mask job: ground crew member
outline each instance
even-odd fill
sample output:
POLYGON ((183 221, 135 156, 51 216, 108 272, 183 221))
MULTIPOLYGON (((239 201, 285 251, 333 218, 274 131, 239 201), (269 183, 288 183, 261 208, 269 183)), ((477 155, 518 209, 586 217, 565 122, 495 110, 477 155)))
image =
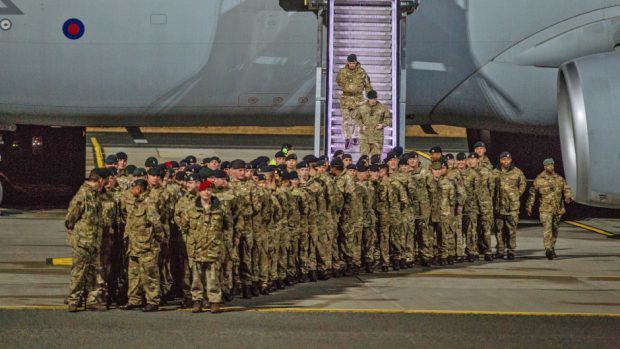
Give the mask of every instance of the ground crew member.
POLYGON ((342 130, 345 141, 345 149, 349 148, 352 140, 356 146, 359 141, 359 126, 357 122, 353 117, 353 113, 364 101, 364 91, 369 92, 373 89, 368 75, 357 60, 356 54, 350 54, 347 58, 347 64, 337 73, 336 81, 342 90, 342 94, 340 98, 340 108, 343 122, 342 126, 342 130))
POLYGON ((377 92, 373 90, 367 92, 368 100, 364 103, 353 113, 353 117, 361 126, 361 136, 360 151, 363 156, 381 155, 383 150, 384 132, 384 127, 392 127, 392 117, 390 111, 381 103, 377 99, 377 92))
POLYGON ((72 261, 70 288, 68 300, 68 312, 77 312, 80 299, 85 299, 85 308, 91 310, 107 310, 99 298, 99 288, 97 284, 97 274, 99 270, 99 252, 101 243, 102 225, 101 218, 102 208, 99 195, 107 176, 107 170, 98 168, 91 171, 88 178, 80 188, 71 201, 65 220, 65 226, 68 231, 68 238, 72 251, 72 261))
POLYGON ((514 259, 516 246, 516 231, 519 219, 520 199, 526 188, 526 179, 522 171, 514 166, 510 152, 502 152, 500 155, 500 166, 494 170, 496 179, 496 194, 494 207, 496 216, 495 222, 496 226, 497 251, 496 258, 503 259, 505 252, 508 259, 514 259))
POLYGON ((540 220, 543 225, 543 239, 546 257, 550 260, 557 257, 555 250, 555 245, 558 235, 561 217, 565 212, 565 208, 564 204, 568 204, 572 202, 572 195, 571 190, 565 179, 554 171, 554 160, 550 158, 543 161, 544 171, 538 175, 530 189, 528 198, 526 204, 526 211, 529 217, 532 215, 532 210, 538 194, 540 195, 539 212, 540 220))
POLYGON ((139 179, 134 182, 130 191, 132 198, 126 201, 125 206, 127 214, 126 234, 128 239, 128 253, 129 257, 128 274, 129 278, 128 303, 120 308, 124 310, 131 310, 141 307, 143 294, 147 304, 143 309, 144 312, 158 311, 161 298, 160 275, 158 264, 158 258, 161 248, 161 243, 165 237, 157 204, 148 192, 148 185, 146 181, 139 179))

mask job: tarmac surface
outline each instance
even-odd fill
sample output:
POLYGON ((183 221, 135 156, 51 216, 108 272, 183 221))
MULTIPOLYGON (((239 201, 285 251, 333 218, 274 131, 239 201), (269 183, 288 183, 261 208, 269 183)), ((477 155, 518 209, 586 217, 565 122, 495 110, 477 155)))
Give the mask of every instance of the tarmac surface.
MULTIPOLYGON (((265 348, 378 347, 581 347, 618 348, 620 334, 620 241, 563 223, 557 247, 558 259, 549 261, 544 258, 541 227, 536 221, 525 221, 519 226, 517 260, 511 261, 465 263, 446 268, 416 268, 386 273, 362 274, 357 277, 332 279, 323 282, 300 284, 277 293, 248 300, 236 300, 225 306, 223 314, 193 314, 174 305, 165 306, 159 313, 125 312, 115 309, 102 313, 82 312, 69 315, 63 302, 68 290, 69 267, 46 265, 46 257, 71 257, 63 226, 64 210, 27 211, 5 210, 5 216, 0 217, 0 348, 39 347, 182 347, 197 346, 265 348)), ((598 226, 617 225, 618 220, 601 220, 598 226)))

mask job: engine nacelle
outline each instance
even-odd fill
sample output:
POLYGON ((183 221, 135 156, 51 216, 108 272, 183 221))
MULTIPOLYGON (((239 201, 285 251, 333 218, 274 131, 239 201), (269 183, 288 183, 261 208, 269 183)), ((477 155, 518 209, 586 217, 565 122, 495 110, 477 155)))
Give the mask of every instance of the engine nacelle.
POLYGON ((558 112, 560 137, 564 167, 566 178, 573 191, 576 201, 586 205, 611 208, 620 208, 620 52, 612 52, 582 57, 560 65, 558 80, 558 112))

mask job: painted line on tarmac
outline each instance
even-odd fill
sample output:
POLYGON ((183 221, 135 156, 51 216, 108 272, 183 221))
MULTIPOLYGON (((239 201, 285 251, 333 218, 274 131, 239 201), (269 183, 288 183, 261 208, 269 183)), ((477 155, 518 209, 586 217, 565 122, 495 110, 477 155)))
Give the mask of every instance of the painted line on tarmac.
POLYGON ((62 257, 58 258, 46 258, 46 263, 47 265, 58 266, 72 266, 72 258, 70 257, 62 257))
POLYGON ((586 224, 574 221, 566 220, 564 222, 570 225, 572 225, 592 232, 609 237, 615 237, 615 234, 586 224))
MULTIPOLYGON (((399 314, 422 315, 478 315, 501 316, 521 316, 544 317, 609 317, 620 318, 620 313, 589 313, 567 312, 532 312, 510 311, 489 311, 467 310, 426 310, 404 309, 359 309, 337 308, 315 308, 293 307, 221 307, 222 312, 248 312, 271 313, 339 313, 362 314, 399 314)), ((67 310, 67 306, 53 305, 27 305, 23 306, 0 306, 0 310, 67 310)), ((191 311, 191 309, 176 309, 179 311, 191 311)), ((206 310, 203 312, 207 313, 210 311, 206 310)))
POLYGON ((426 159, 429 160, 431 159, 429 155, 427 153, 420 151, 414 151, 420 156, 421 156, 426 159))

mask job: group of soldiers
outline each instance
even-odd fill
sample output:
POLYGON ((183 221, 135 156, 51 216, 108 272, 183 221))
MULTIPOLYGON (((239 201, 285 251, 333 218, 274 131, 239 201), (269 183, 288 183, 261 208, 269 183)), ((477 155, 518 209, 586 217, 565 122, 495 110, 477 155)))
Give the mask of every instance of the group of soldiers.
MULTIPOLYGON (((66 302, 73 313, 82 305, 91 310, 105 310, 114 303, 124 310, 156 311, 161 304, 180 298, 183 306, 199 312, 206 308, 217 314, 221 303, 232 301, 237 296, 248 298, 265 295, 295 284, 358 274, 411 268, 416 264, 427 267, 497 259, 514 259, 521 197, 526 189, 525 176, 513 163, 509 152, 501 153, 497 167, 493 169, 483 143, 477 142, 472 153, 444 154, 439 146, 430 149, 431 164, 423 167, 417 152, 404 153, 398 146, 382 159, 380 155, 362 156, 355 164, 350 154, 338 150, 331 159, 309 155, 300 160, 288 144, 272 158, 260 157, 248 163, 242 160, 222 161, 216 157, 203 159, 200 165, 194 156, 161 164, 154 158, 148 158, 143 169, 128 164, 125 152, 107 156, 105 168, 94 168, 71 202, 65 222, 73 252, 70 292, 66 302), (496 238, 495 254, 491 246, 493 234, 496 238)), ((530 215, 538 195, 547 258, 554 259, 559 220, 571 198, 570 190, 563 178, 555 173, 553 160, 547 159, 542 172, 531 187, 526 209, 530 215)))

